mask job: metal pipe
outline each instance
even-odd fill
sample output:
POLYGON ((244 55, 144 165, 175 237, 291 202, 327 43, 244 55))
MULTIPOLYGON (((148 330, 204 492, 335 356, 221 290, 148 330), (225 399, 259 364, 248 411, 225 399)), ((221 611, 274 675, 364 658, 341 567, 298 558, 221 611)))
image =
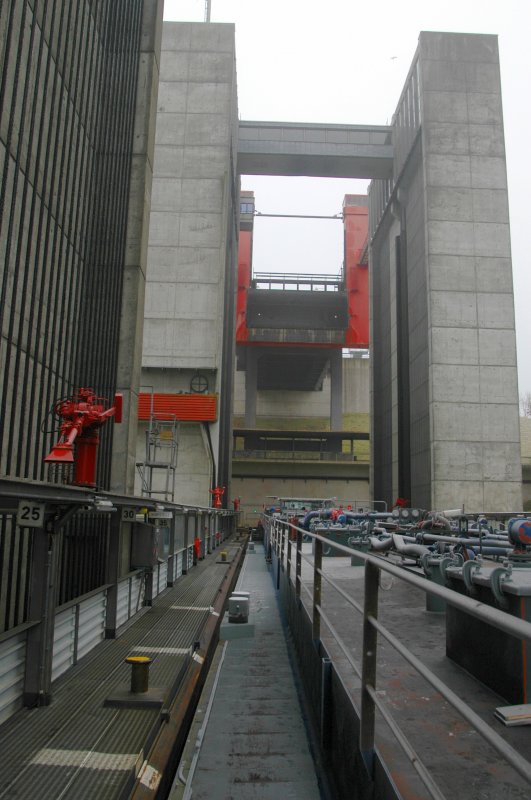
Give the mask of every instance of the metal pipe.
MULTIPOLYGON (((429 581, 424 577, 410 571, 406 571, 381 557, 357 550, 356 555, 361 559, 377 566, 377 568, 388 573, 425 592, 429 592, 444 599, 453 606, 495 627, 520 639, 531 640, 531 623, 514 617, 511 615, 460 594, 444 586, 440 586, 429 581)), ((334 542, 334 548, 345 555, 352 557, 352 548, 334 542)), ((297 527, 298 534, 306 533, 313 539, 328 543, 326 538, 313 533, 308 533, 297 527)))

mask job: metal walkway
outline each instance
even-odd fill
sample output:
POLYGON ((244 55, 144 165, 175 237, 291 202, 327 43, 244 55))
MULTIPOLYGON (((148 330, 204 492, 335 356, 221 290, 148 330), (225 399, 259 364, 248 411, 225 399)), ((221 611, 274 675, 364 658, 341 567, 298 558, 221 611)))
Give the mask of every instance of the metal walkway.
POLYGON ((154 604, 117 639, 104 641, 84 659, 58 680, 53 687, 53 702, 48 706, 18 712, 0 728, 0 758, 2 765, 2 783, 0 797, 27 799, 111 800, 128 796, 153 742, 170 713, 169 709, 191 662, 203 661, 201 636, 204 627, 216 612, 214 606, 220 607, 220 595, 240 547, 229 542, 224 546, 228 551, 228 562, 220 563, 219 552, 208 556, 171 588, 158 597, 154 604), (131 667, 123 662, 127 655, 149 655, 153 660, 150 672, 150 690, 157 688, 163 704, 133 707, 108 707, 105 702, 119 691, 129 692, 131 667))
POLYGON ((247 552, 237 588, 249 591, 251 596, 249 625, 222 624, 217 656, 210 672, 189 737, 179 772, 170 794, 171 800, 233 800, 317 800, 321 796, 309 745, 271 575, 265 560, 263 546, 255 544, 256 552, 247 552))

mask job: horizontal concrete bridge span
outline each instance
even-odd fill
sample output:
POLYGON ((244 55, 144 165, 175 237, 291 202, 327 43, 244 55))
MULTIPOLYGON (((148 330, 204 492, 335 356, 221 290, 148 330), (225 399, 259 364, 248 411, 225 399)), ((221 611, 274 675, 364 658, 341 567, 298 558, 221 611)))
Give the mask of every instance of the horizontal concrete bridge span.
POLYGON ((392 176, 393 162, 393 149, 391 141, 391 126, 343 125, 239 121, 238 170, 240 174, 261 175, 282 175, 353 178, 386 179, 392 176))

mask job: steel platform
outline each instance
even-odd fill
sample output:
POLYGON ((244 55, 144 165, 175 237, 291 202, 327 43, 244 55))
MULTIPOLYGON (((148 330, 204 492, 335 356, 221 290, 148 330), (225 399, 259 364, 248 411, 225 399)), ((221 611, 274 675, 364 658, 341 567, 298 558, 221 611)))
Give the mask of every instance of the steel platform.
POLYGON ((206 659, 204 632, 210 621, 214 622, 223 604, 223 593, 241 555, 241 545, 228 541, 223 548, 228 551, 227 562, 221 564, 218 551, 208 556, 155 600, 153 604, 116 639, 104 641, 52 685, 53 700, 49 706, 19 711, 0 728, 0 759, 3 767, 0 797, 48 800, 115 800, 129 795, 143 766, 151 745, 170 718, 172 702, 186 677, 187 668, 206 659), (153 659, 150 669, 150 692, 162 698, 162 703, 142 703, 143 695, 135 695, 134 708, 108 706, 107 701, 118 693, 129 692, 131 684, 131 667, 123 661, 128 655, 147 655, 153 659))

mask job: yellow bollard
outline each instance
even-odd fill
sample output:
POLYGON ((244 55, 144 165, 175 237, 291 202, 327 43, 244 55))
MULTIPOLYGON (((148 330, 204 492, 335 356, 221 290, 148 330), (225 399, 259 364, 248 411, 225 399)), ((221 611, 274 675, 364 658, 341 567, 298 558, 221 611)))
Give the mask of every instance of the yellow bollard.
POLYGON ((145 656, 129 656, 124 660, 132 666, 131 677, 131 686, 130 691, 134 694, 144 693, 148 691, 149 685, 149 667, 152 662, 152 658, 145 656))

